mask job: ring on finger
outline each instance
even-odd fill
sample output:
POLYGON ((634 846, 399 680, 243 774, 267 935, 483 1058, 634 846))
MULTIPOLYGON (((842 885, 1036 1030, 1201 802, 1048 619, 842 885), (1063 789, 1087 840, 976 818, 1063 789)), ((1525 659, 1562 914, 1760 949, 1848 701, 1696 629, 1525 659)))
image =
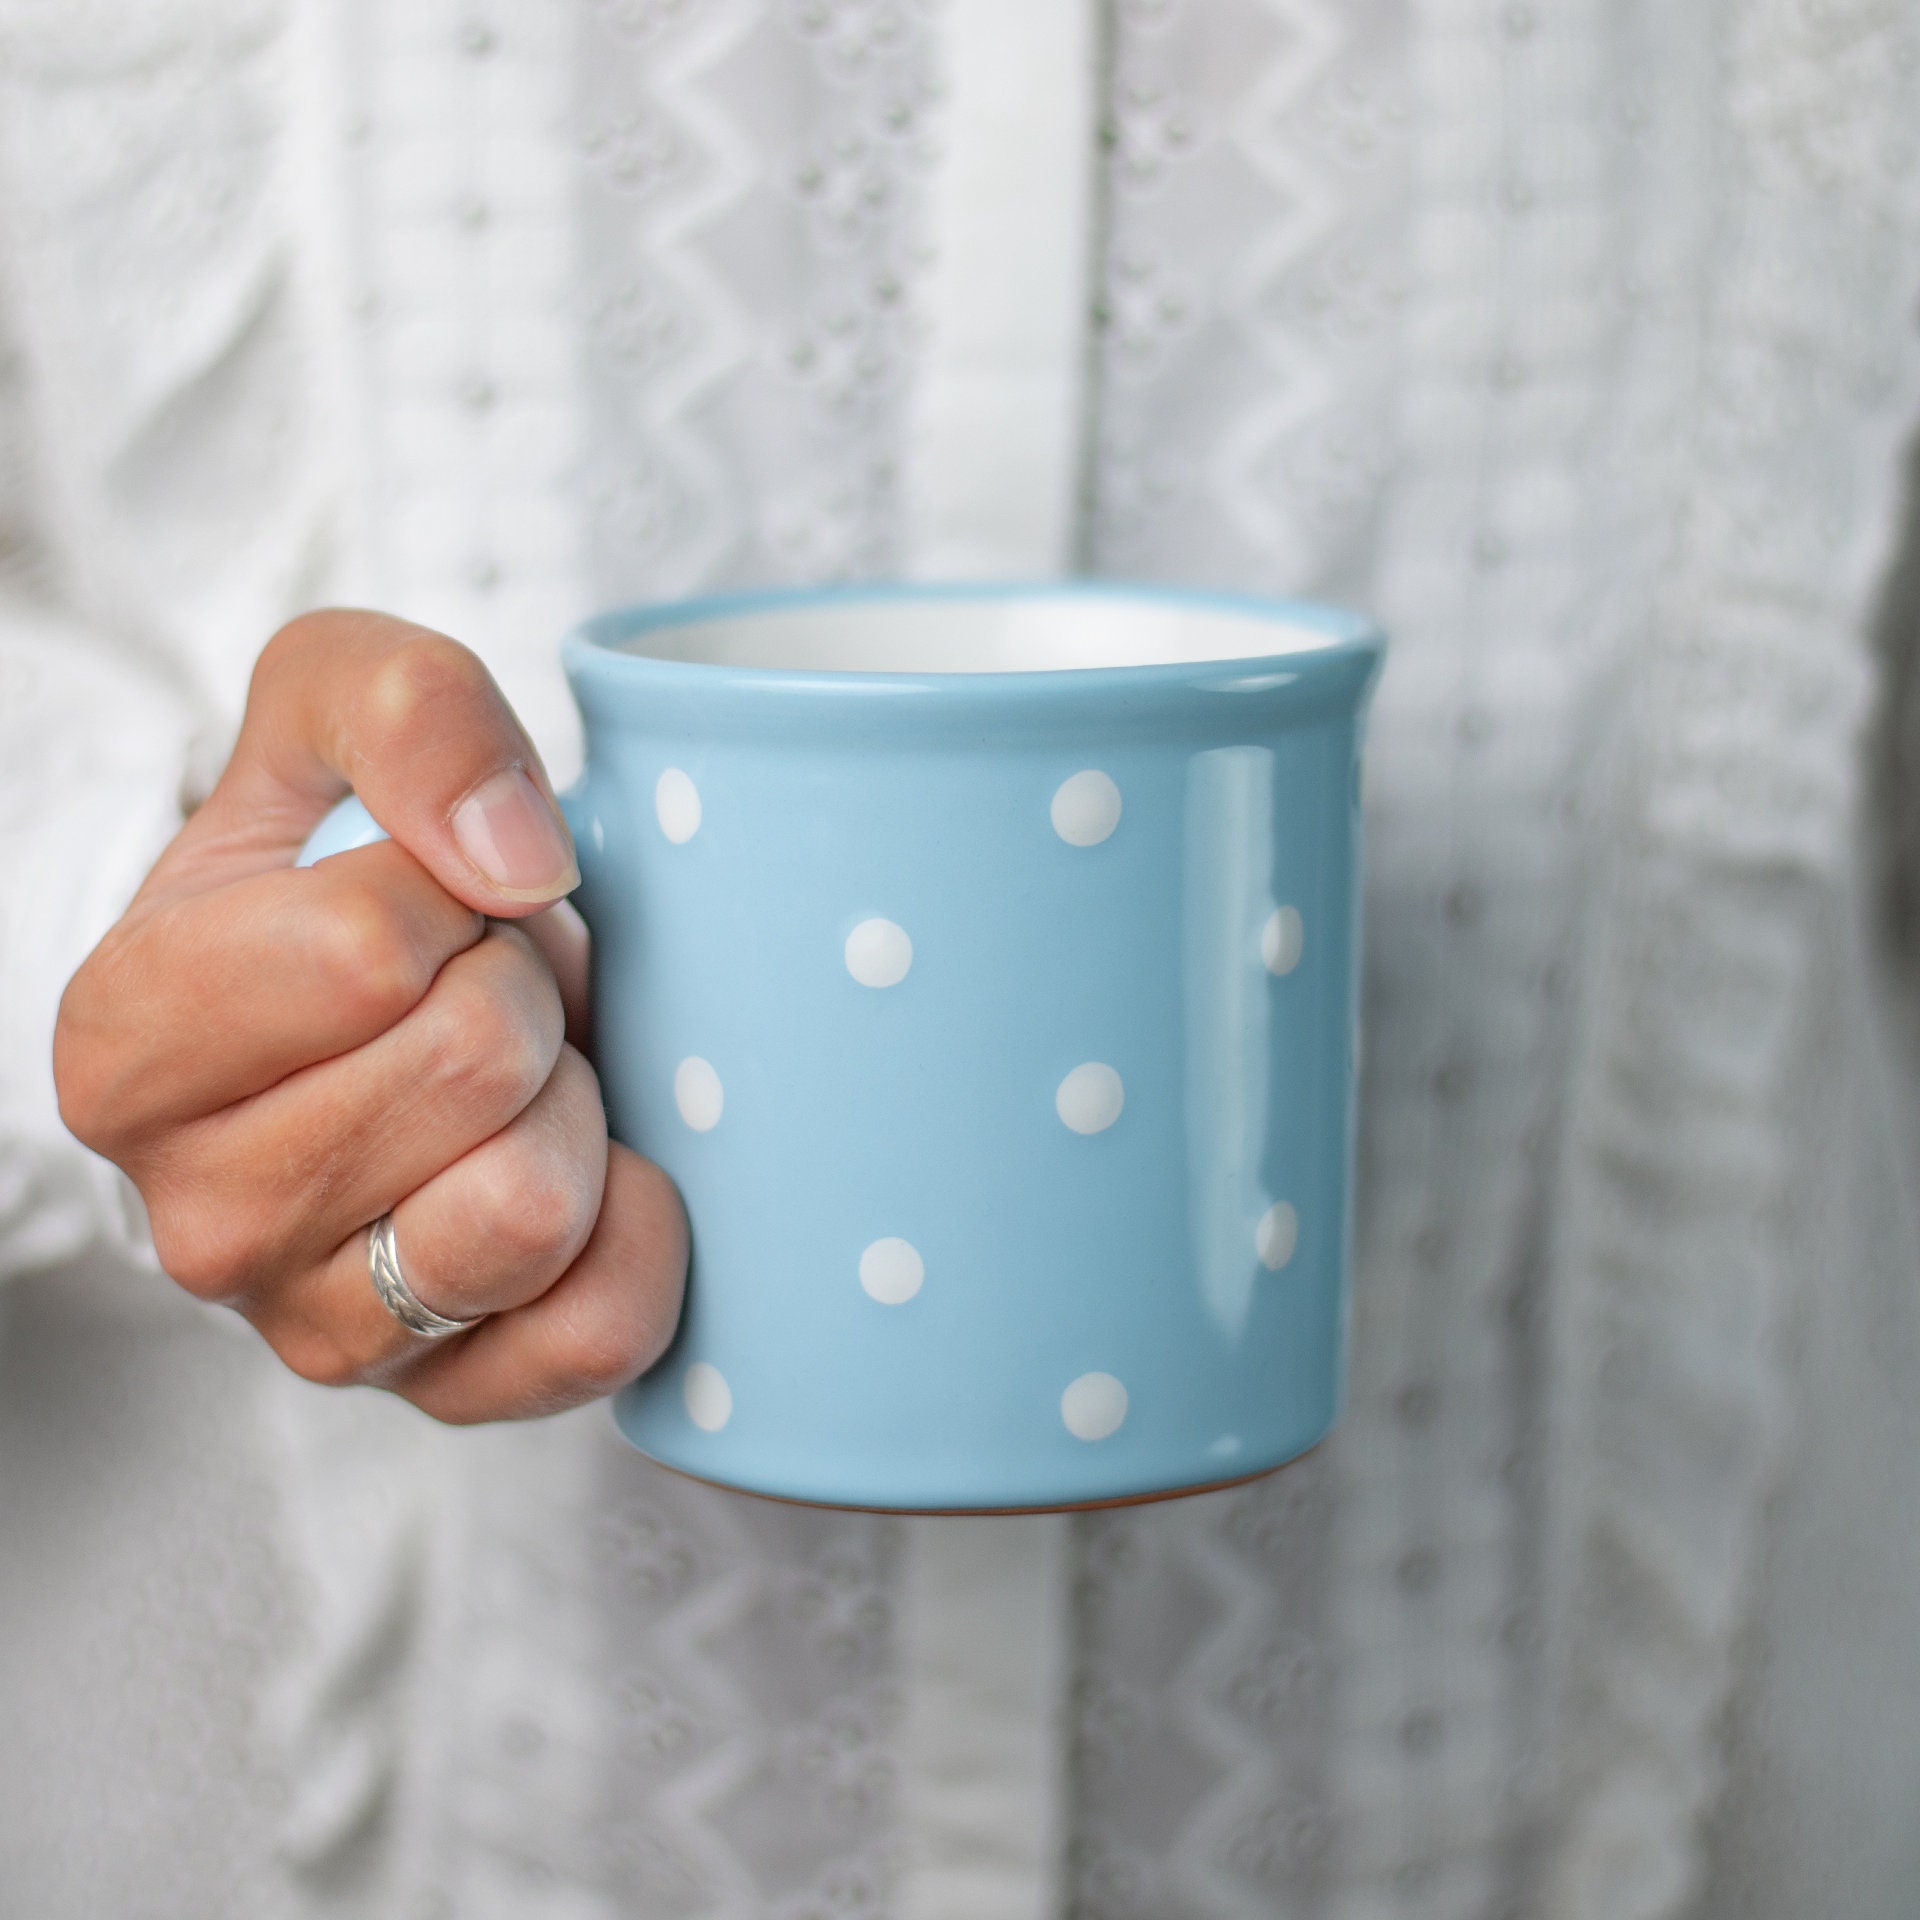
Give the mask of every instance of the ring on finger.
POLYGON ((424 1339, 439 1339, 467 1330, 488 1316, 483 1314, 461 1319, 437 1313, 420 1300, 404 1277, 399 1258, 392 1211, 377 1219, 368 1230, 368 1266, 373 1288, 383 1305, 408 1331, 424 1339))

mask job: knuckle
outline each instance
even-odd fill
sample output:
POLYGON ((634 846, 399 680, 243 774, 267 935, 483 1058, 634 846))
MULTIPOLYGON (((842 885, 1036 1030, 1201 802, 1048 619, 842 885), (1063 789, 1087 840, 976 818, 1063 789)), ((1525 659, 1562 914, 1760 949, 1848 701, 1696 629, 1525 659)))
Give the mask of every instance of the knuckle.
POLYGON ((470 1087, 477 1102, 489 1111, 511 1114, 524 1110, 538 1093, 552 1064, 541 1022, 516 1005, 499 997, 483 1001, 481 1015, 469 1025, 467 1054, 460 1077, 470 1087))
POLYGON ((634 1345, 635 1357, 627 1378, 636 1378, 652 1369, 667 1351, 672 1342, 678 1321, 681 1295, 677 1280, 668 1300, 655 1310, 643 1316, 637 1329, 634 1345))
POLYGON ((283 624, 270 638, 261 651, 254 668, 253 686, 256 691, 268 684, 288 669, 290 663, 309 648, 323 644, 337 616, 331 610, 315 609, 300 614, 283 624))
POLYGON ((61 1121, 77 1140, 96 1151, 106 1151, 112 1143, 108 1114, 111 1106, 104 1096, 105 1079, 97 1050, 73 1034, 63 1015, 56 1025, 53 1050, 53 1069, 57 1106, 61 1121))
POLYGON ((660 1167, 622 1150, 617 1169, 610 1162, 607 1207, 612 1209, 609 1260, 634 1281, 618 1290, 617 1316, 586 1336, 586 1346, 577 1356, 606 1393, 651 1368, 671 1343, 679 1318, 688 1263, 689 1238, 684 1205, 678 1190, 660 1167))
POLYGON ((247 1210, 239 1205, 208 1206, 172 1197, 148 1195, 149 1224, 156 1257, 166 1274, 193 1297, 212 1303, 233 1303, 255 1290, 264 1277, 268 1262, 265 1241, 247 1210))
POLYGON ((657 1279, 670 1308, 667 1330, 670 1334, 689 1260, 690 1238, 683 1197, 670 1177, 654 1163, 630 1154, 625 1156, 626 1205, 629 1215, 626 1233, 639 1268, 657 1279))
POLYGON ((613 1393, 637 1377, 658 1355, 650 1319, 627 1307, 620 1311, 584 1312, 572 1316, 555 1332, 553 1360, 556 1374, 577 1395, 597 1398, 613 1393))
POLYGON ((458 1107, 503 1122, 526 1108, 544 1085, 557 1053, 556 1021, 536 998, 508 990, 498 981, 472 979, 471 972, 445 1000, 430 1050, 443 1094, 458 1107))
POLYGON ((586 1239, 596 1210, 597 1184, 590 1159, 560 1151, 544 1141, 522 1155, 507 1177, 487 1183, 474 1230, 518 1267, 543 1266, 578 1249, 586 1239))
POLYGON ((379 743, 404 742, 428 722, 438 728, 479 704, 497 699, 488 670, 474 653, 449 637, 420 629, 399 642, 372 667, 359 697, 357 716, 368 737, 379 743))
POLYGON ((363 1383, 371 1373, 370 1365, 335 1335, 323 1329, 304 1326, 296 1329, 276 1330, 263 1336, 282 1363, 300 1379, 322 1386, 342 1387, 363 1383))
POLYGON ((649 1272, 656 1284, 643 1293, 640 1306, 643 1324, 642 1355, 639 1371, 650 1369, 665 1354, 675 1335, 680 1318, 689 1263, 689 1235, 681 1196, 664 1175, 658 1176, 665 1195, 651 1235, 649 1272))
POLYGON ((351 884, 339 887, 327 901, 311 934, 309 950, 321 992, 354 1023, 381 1032, 398 1021, 422 999, 433 981, 428 961, 393 906, 369 885, 351 884))
POLYGON ((58 1006, 52 1044, 52 1067, 58 1110, 63 1123, 82 1144, 109 1155, 121 1142, 124 1134, 117 1122, 123 1104, 116 1096, 121 1086, 120 1055, 110 1017, 111 997, 100 991, 101 952, 97 949, 68 982, 58 1006))
POLYGON ((631 1194, 630 1202, 638 1220, 647 1223, 647 1229, 660 1244, 661 1254, 673 1263, 684 1267, 686 1256, 687 1228, 684 1204, 680 1191, 669 1175, 657 1163, 630 1152, 625 1155, 624 1177, 631 1194))
POLYGON ((318 607, 303 611, 284 622, 270 638, 261 655, 262 660, 276 660, 286 655, 312 647, 327 647, 334 642, 343 624, 366 617, 347 607, 318 607))
POLYGON ((343 644, 365 634, 368 630, 389 624, 387 617, 349 606, 323 606, 299 613, 275 630, 257 657, 250 681, 249 709, 270 703, 281 683, 291 680, 297 682, 315 658, 328 662, 338 657, 343 644))

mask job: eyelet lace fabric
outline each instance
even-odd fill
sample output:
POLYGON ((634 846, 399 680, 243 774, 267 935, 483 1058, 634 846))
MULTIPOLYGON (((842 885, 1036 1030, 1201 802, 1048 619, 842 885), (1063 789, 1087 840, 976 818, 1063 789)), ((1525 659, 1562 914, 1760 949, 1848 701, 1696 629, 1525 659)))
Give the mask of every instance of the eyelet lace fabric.
MULTIPOLYGON (((1914 25, 1893 1, 1115 0, 1106 8, 1079 561, 1097 573, 1326 595, 1376 609, 1396 637, 1369 752, 1369 933, 1359 1249, 1350 1405, 1323 1449, 1263 1484, 1074 1524, 1062 1907, 1087 1920, 1238 1916, 1691 1917, 1796 1389, 1788 1354, 1813 1267, 1794 1235, 1796 1084, 1845 864, 1865 606, 1902 426, 1914 416, 1914 25)), ((897 0, 582 0, 578 3, 0 0, 0 240, 7 266, 4 676, 27 693, 35 781, 79 796, 59 822, 8 795, 4 845, 41 877, 34 938, 7 922, 7 1060, 42 1057, 54 995, 218 757, 264 633, 309 599, 350 592, 460 634, 483 652, 564 781, 579 751, 551 637, 591 605, 715 586, 910 572, 914 397, 936 336, 934 191, 952 113, 940 7, 897 0)), ((902 1527, 736 1500, 650 1469, 591 1411, 536 1428, 450 1435, 376 1398, 309 1391, 175 1302, 167 1324, 224 1384, 189 1449, 197 1547, 242 1596, 212 1633, 239 1663, 200 1717, 132 1673, 125 1710, 199 1754, 246 1754, 257 1789, 218 1873, 199 1842, 121 1839, 127 1859, 172 1860, 180 1910, 270 1913, 861 1918, 904 1913, 902 1527)), ((8 1081, 0 1234, 9 1270, 61 1258, 107 1222, 117 1189, 62 1142, 45 1085, 8 1081)), ((152 1817, 212 1823, 243 1804, 223 1784, 152 1817)))
POLYGON ((866 576, 900 568, 897 493, 904 414, 927 250, 919 206, 936 151, 942 85, 936 44, 918 7, 833 0, 786 0, 776 8, 602 5, 589 11, 580 52, 583 237, 589 407, 598 424, 587 470, 596 592, 604 599, 663 594, 725 579, 744 583, 866 576))
POLYGON ((1395 381, 1408 288, 1409 20, 1396 0, 1354 8, 1303 4, 1197 7, 1180 0, 1120 0, 1112 15, 1102 136, 1105 217, 1098 301, 1087 558, 1101 572, 1234 582, 1250 589, 1352 596, 1365 587, 1395 441, 1395 381))

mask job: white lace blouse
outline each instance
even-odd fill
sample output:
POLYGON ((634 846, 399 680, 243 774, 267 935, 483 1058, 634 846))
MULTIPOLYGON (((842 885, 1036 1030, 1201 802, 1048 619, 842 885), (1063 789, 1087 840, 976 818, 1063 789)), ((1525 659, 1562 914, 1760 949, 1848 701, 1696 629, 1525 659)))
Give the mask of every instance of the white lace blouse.
POLYGON ((1294 1920, 1841 1920, 1902 1911, 1920 1877, 1920 1262, 1907 1083, 1856 932, 1851 866, 1870 603, 1896 521, 1896 448, 1920 397, 1920 16, 1892 0, 0 0, 0 1708, 0 1908, 21 1914, 553 1916, 555 1920, 1294 1920), (262 639, 299 606, 352 596, 446 628, 483 652, 564 780, 578 757, 554 637, 592 606, 727 583, 1066 570, 1310 593, 1364 605, 1395 635, 1369 750, 1369 971, 1353 1381, 1337 1436, 1312 1459, 1239 1492, 1079 1520, 907 1522, 778 1508, 672 1479, 623 1448, 600 1409, 538 1426, 451 1434, 376 1396, 310 1390, 152 1271, 122 1185, 60 1132, 44 1061, 58 988, 219 764, 262 639))

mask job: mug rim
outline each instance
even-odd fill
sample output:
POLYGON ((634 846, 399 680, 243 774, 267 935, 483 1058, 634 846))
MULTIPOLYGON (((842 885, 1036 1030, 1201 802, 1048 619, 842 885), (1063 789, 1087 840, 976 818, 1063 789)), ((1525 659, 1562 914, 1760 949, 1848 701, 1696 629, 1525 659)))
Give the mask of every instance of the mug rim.
POLYGON ((964 715, 987 717, 1022 732, 1092 721, 1125 734, 1210 730, 1224 719, 1223 707, 1257 707, 1301 719, 1311 713, 1364 708, 1387 650, 1385 632, 1366 615, 1315 601, 1125 581, 1067 580, 856 584, 738 591, 609 608, 576 624, 562 639, 561 658, 584 715, 612 720, 659 718, 670 708, 676 724, 698 731, 786 731, 801 712, 833 713, 835 732, 887 734, 928 728, 944 735, 964 715), (922 671, 765 666, 679 660, 625 650, 635 637, 718 619, 891 602, 907 605, 1023 601, 1045 602, 1111 600, 1284 624, 1320 636, 1323 643, 1293 650, 1147 664, 1049 666, 1017 670, 922 671))

